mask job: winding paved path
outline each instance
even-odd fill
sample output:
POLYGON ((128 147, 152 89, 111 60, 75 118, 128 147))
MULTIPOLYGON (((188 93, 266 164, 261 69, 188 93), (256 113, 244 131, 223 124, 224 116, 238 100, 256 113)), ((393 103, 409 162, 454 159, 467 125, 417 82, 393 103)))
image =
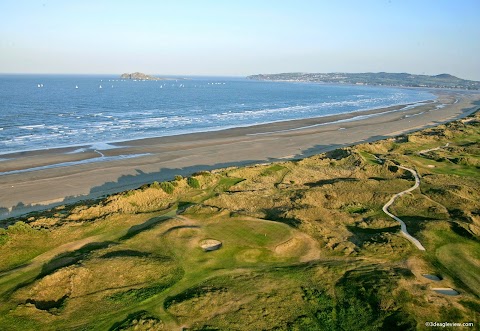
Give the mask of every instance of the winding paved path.
POLYGON ((418 188, 420 183, 420 179, 416 171, 412 169, 401 166, 398 167, 408 171, 415 177, 415 185, 410 188, 394 195, 382 208, 385 213, 397 221, 401 224, 401 234, 405 237, 411 242, 420 250, 425 251, 425 249, 419 240, 409 234, 406 228, 406 224, 399 218, 388 211, 388 208, 394 203, 395 199, 418 188))

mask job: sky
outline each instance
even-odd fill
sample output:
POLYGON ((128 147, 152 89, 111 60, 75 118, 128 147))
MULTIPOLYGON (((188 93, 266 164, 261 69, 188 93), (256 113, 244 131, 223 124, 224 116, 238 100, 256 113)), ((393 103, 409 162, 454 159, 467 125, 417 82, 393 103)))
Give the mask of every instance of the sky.
POLYGON ((0 73, 51 73, 118 74, 137 71, 161 75, 212 75, 241 76, 262 73, 301 72, 402 72, 433 75, 447 73, 466 79, 480 80, 480 29, 479 24, 480 0, 359 0, 355 1, 257 0, 226 1, 216 0, 160 0, 156 1, 88 0, 66 1, 0 0, 0 73))

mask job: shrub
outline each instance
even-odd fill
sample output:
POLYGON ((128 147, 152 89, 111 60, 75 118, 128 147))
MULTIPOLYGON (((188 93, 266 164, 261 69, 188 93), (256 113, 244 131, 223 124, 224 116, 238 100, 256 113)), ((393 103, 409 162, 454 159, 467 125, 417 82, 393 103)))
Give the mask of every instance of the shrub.
POLYGON ((22 221, 19 221, 14 224, 9 226, 8 225, 8 229, 9 233, 28 233, 33 231, 33 229, 26 223, 22 221))
POLYGON ((184 178, 180 175, 175 175, 174 177, 175 181, 180 181, 184 178))
POLYGON ((143 185, 139 187, 139 190, 143 191, 149 188, 151 186, 148 184, 143 184, 143 185))
POLYGON ((124 194, 125 197, 129 197, 134 195, 136 193, 135 190, 128 190, 130 191, 126 191, 124 194))
POLYGON ((195 188, 200 188, 200 185, 197 179, 193 177, 189 177, 187 181, 187 183, 190 187, 195 188))
POLYGON ((166 193, 168 194, 172 194, 174 191, 174 186, 169 182, 161 182, 159 185, 162 190, 166 193))
POLYGON ((211 176, 211 173, 208 171, 198 171, 200 172, 196 172, 191 175, 193 176, 211 176))
POLYGON ((1 245, 7 242, 8 238, 8 234, 6 230, 2 228, 0 228, 0 245, 1 245))

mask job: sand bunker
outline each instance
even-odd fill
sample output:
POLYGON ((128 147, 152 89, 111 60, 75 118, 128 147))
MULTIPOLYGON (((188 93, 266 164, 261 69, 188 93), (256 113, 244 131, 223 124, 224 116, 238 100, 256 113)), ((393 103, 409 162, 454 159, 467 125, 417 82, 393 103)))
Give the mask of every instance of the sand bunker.
POLYGON ((440 281, 441 279, 441 278, 435 275, 429 274, 422 274, 422 276, 430 280, 435 281, 440 281))
POLYGON ((432 290, 438 293, 446 295, 453 296, 459 295, 459 292, 451 288, 432 288, 432 290))
POLYGON ((222 242, 217 240, 211 239, 205 239, 200 242, 200 246, 205 252, 217 250, 221 248, 222 244, 222 242))
POLYGON ((295 238, 290 238, 290 239, 276 246, 275 251, 277 254, 285 256, 296 255, 297 251, 301 249, 303 246, 303 244, 299 239, 295 238))

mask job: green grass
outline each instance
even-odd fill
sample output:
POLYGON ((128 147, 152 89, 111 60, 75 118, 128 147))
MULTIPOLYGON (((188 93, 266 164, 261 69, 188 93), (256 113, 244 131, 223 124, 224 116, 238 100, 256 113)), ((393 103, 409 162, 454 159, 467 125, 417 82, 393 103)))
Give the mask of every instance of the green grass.
POLYGON ((465 177, 469 177, 480 178, 480 173, 479 169, 475 166, 458 164, 453 163, 447 160, 440 162, 425 158, 421 156, 411 155, 413 156, 409 156, 410 160, 415 164, 420 166, 427 167, 429 172, 437 174, 453 175, 465 177), (433 167, 428 167, 428 165, 435 166, 433 167))
POLYGON ((480 297, 480 289, 478 285, 480 282, 480 275, 478 271, 480 267, 480 243, 470 243, 468 244, 448 244, 442 246, 436 250, 436 257, 441 264, 448 270, 450 274, 455 275, 465 284, 467 285, 469 290, 480 297))
POLYGON ((169 233, 167 239, 174 254, 188 273, 207 275, 211 270, 232 269, 253 265, 252 264, 260 265, 290 260, 276 256, 273 252, 275 245, 280 244, 291 236, 291 230, 287 225, 266 221, 251 221, 225 218, 224 220, 219 219, 201 223, 206 223, 196 230, 192 237, 181 238, 179 233, 173 232, 169 233), (207 238, 219 240, 224 244, 220 250, 207 253, 203 252, 198 245, 199 241, 207 238))
POLYGON ((266 221, 250 221, 239 219, 234 219, 221 222, 213 223, 206 228, 209 234, 225 238, 225 240, 232 241, 233 246, 243 243, 243 245, 262 246, 266 246, 274 244, 286 239, 290 234, 291 230, 288 226, 279 223, 266 221))
POLYGON ((379 160, 377 160, 375 156, 372 154, 365 151, 359 150, 359 154, 363 157, 363 159, 369 163, 369 164, 376 165, 380 164, 379 160))
POLYGON ((274 164, 265 169, 261 172, 261 176, 269 176, 274 174, 279 171, 286 169, 287 168, 279 164, 274 164))
POLYGON ((217 192, 222 192, 226 191, 232 187, 233 186, 245 180, 246 179, 241 178, 229 177, 223 177, 223 179, 222 177, 216 186, 215 186, 214 190, 217 192))
POLYGON ((453 280, 452 286, 468 297, 475 296, 480 298, 480 293, 478 289, 479 276, 480 244, 479 240, 472 240, 461 236, 452 231, 444 221, 434 228, 423 232, 424 234, 427 251, 426 259, 430 262, 435 271, 443 277, 453 280))

